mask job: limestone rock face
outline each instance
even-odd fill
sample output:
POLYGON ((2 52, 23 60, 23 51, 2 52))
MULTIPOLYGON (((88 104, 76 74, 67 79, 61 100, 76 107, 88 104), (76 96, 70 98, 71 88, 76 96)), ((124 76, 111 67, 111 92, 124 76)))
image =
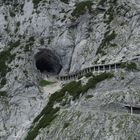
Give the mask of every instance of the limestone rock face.
MULTIPOLYGON (((46 63, 49 72, 55 74, 66 74, 73 73, 96 64, 108 63, 112 63, 130 60, 140 56, 140 1, 138 0, 81 0, 1 0, 0 3, 0 112, 0 140, 24 140, 26 136, 31 128, 33 121, 45 106, 50 98, 50 93, 59 87, 63 86, 66 82, 58 83, 57 87, 53 86, 44 91, 39 85, 40 79, 46 77, 37 70, 35 56, 42 50, 52 50, 46 63)), ((140 105, 139 99, 140 91, 139 87, 140 77, 139 66, 136 70, 124 69, 115 73, 114 78, 100 82, 95 88, 90 89, 83 95, 82 93, 76 101, 71 100, 69 104, 62 106, 56 103, 54 108, 60 106, 57 117, 46 127, 41 127, 35 139, 50 140, 62 140, 66 139, 70 140, 75 139, 86 140, 90 139, 99 140, 111 140, 126 139, 139 140, 140 136, 139 115, 131 116, 122 104, 127 104, 140 105)), ((87 78, 83 78, 83 83, 86 83, 87 78)), ((139 65, 139 60, 136 64, 139 65)))

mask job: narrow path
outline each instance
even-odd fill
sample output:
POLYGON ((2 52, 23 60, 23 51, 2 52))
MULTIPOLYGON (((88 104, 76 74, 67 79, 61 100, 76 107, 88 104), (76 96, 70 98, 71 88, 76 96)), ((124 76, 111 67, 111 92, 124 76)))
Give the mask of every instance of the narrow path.
POLYGON ((131 61, 139 61, 139 56, 137 57, 132 59, 132 60, 121 62, 109 64, 104 64, 94 65, 90 67, 84 68, 86 69, 81 70, 78 72, 65 75, 60 75, 56 76, 56 79, 64 81, 73 79, 77 79, 82 76, 83 76, 88 73, 93 72, 91 73, 96 72, 105 72, 116 71, 120 69, 121 69, 122 64, 124 64, 131 61))
POLYGON ((49 96, 62 88, 63 82, 62 81, 58 81, 54 80, 56 81, 50 79, 50 81, 53 81, 55 83, 45 86, 43 89, 43 93, 47 93, 47 96, 49 93, 49 96))

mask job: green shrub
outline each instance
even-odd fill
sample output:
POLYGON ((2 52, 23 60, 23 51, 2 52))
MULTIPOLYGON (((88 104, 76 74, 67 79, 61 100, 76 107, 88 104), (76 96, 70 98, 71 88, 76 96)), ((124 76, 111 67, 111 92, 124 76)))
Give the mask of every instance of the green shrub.
POLYGON ((3 78, 1 81, 1 85, 4 86, 6 83, 6 78, 3 78))
POLYGON ((132 62, 128 63, 123 63, 121 64, 121 68, 127 68, 129 70, 136 70, 137 68, 137 67, 136 63, 132 62))
POLYGON ((10 51, 15 48, 19 46, 20 44, 20 40, 15 41, 17 42, 10 42, 9 44, 10 48, 9 46, 9 51, 10 51))
POLYGON ((43 45, 45 44, 43 43, 45 43, 43 38, 40 39, 40 44, 43 45))
POLYGON ((73 98, 73 100, 77 99, 80 95, 83 89, 82 90, 82 86, 81 81, 78 82, 74 81, 68 84, 63 88, 63 92, 68 92, 73 98))
POLYGON ((132 62, 128 64, 127 63, 127 68, 131 70, 137 69, 137 67, 136 63, 132 62))
POLYGON ((103 5, 102 6, 105 4, 106 0, 100 0, 99 5, 103 5))
POLYGON ((7 97, 7 92, 5 91, 0 91, 0 97, 7 97))
POLYGON ((85 77, 87 77, 87 78, 93 75, 92 72, 90 72, 86 74, 85 77))
POLYGON ((71 15, 74 17, 78 18, 79 16, 85 14, 87 8, 89 13, 90 12, 91 14, 92 10, 92 3, 93 5, 92 1, 84 1, 76 4, 76 8, 74 10, 71 15))
POLYGON ((104 15, 105 23, 110 24, 113 20, 116 15, 117 14, 119 13, 116 12, 116 8, 117 0, 113 0, 109 2, 110 6, 110 7, 106 12, 104 15))
POLYGON ((109 24, 113 21, 115 13, 114 11, 114 7, 112 6, 110 6, 110 7, 107 12, 106 12, 104 16, 105 20, 105 23, 109 24))
POLYGON ((128 63, 121 63, 121 67, 120 65, 121 68, 126 68, 127 64, 128 63))
POLYGON ((14 11, 10 11, 10 15, 11 17, 15 17, 16 15, 14 11))
POLYGON ((11 42, 7 45, 9 45, 9 48, 4 50, 5 51, 0 52, 0 73, 1 77, 5 77, 7 72, 9 72, 11 69, 6 65, 9 63, 15 58, 15 55, 13 54, 11 54, 11 50, 15 48, 20 45, 20 41, 19 40, 13 43, 11 42))
MULTIPOLYGON (((39 115, 35 118, 31 127, 29 131, 25 140, 34 140, 38 134, 40 129, 43 128, 44 128, 49 125, 57 116, 57 112, 61 109, 59 107, 55 108, 53 108, 54 104, 57 103, 61 103, 62 101, 65 97, 65 93, 67 93, 73 97, 73 101, 74 100, 78 99, 81 94, 83 95, 89 88, 94 88, 98 82, 100 82, 106 79, 112 78, 114 75, 110 73, 103 73, 101 74, 96 76, 92 76, 92 78, 90 78, 87 84, 83 86, 81 83, 81 81, 75 82, 77 81, 73 81, 67 84, 58 92, 56 92, 50 96, 48 104, 46 105, 39 115)), ((64 125, 64 128, 68 127, 69 124, 68 123, 64 125)))
POLYGON ((103 38, 102 42, 97 50, 96 55, 99 54, 105 55, 103 54, 105 54, 103 49, 107 47, 113 39, 115 39, 117 35, 114 30, 110 35, 110 32, 107 31, 104 35, 104 40, 103 38))
POLYGON ((55 119, 57 115, 56 114, 59 110, 59 108, 55 108, 55 109, 49 106, 46 106, 48 107, 42 110, 44 111, 41 112, 43 115, 39 121, 39 122, 34 128, 29 131, 27 137, 26 136, 25 140, 34 140, 38 134, 40 129, 43 128, 44 128, 49 125, 50 125, 51 122, 55 119))
POLYGON ((83 88, 84 92, 83 93, 87 91, 87 90, 91 88, 95 88, 95 87, 97 84, 98 83, 106 79, 110 79, 110 78, 114 77, 114 74, 110 73, 105 73, 107 72, 100 74, 101 75, 94 76, 88 80, 88 82, 83 88))
POLYGON ((10 70, 8 66, 7 67, 6 62, 8 63, 12 62, 10 61, 16 56, 12 55, 11 56, 10 50, 5 50, 4 52, 3 50, 0 54, 0 75, 3 77, 5 77, 6 73, 10 70))
POLYGON ((47 85, 49 85, 55 83, 50 81, 44 80, 40 80, 39 82, 39 86, 43 87, 47 85))
POLYGON ((71 123, 64 123, 63 129, 67 128, 70 124, 71 123))
POLYGON ((33 0, 34 7, 36 8, 38 5, 42 0, 33 0))
POLYGON ((32 36, 30 37, 28 42, 34 42, 35 40, 34 36, 32 36))
POLYGON ((16 24, 17 28, 18 27, 20 26, 20 22, 19 20, 16 24))

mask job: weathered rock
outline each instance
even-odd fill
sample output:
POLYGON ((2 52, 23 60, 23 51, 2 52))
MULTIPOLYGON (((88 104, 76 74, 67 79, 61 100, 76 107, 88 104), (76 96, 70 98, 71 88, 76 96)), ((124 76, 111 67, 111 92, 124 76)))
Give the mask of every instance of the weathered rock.
MULTIPOLYGON (((61 0, 36 1, 34 0, 16 0, 12 1, 8 0, 0 0, 0 73, 1 71, 0 78, 1 87, 0 91, 6 91, 8 96, 0 97, 0 140, 18 140, 23 139, 31 125, 33 120, 40 112, 48 102, 49 95, 49 91, 42 94, 38 82, 42 76, 40 72, 38 72, 35 63, 35 56, 40 48, 44 48, 50 50, 54 50, 56 54, 49 53, 54 57, 50 57, 45 63, 49 64, 49 68, 48 71, 52 70, 55 74, 57 73, 64 74, 78 71, 86 67, 92 66, 94 64, 119 62, 123 60, 128 60, 136 56, 140 56, 140 33, 140 14, 139 10, 140 4, 139 0, 109 0, 93 1, 93 4, 84 3, 84 5, 82 5, 83 0, 69 0, 68 2, 61 0), (79 3, 81 4, 82 11, 76 9, 79 3), (54 56, 59 53, 59 57, 54 56)), ((41 130, 41 132, 36 139, 60 139, 91 139, 104 140, 133 139, 140 140, 139 118, 128 115, 122 117, 112 113, 114 108, 108 112, 92 111, 91 106, 95 109, 99 106, 107 105, 116 102, 125 102, 129 103, 140 104, 139 97, 139 71, 129 71, 122 70, 118 75, 110 81, 105 81, 98 84, 94 90, 92 89, 87 92, 87 95, 92 95, 92 99, 88 99, 84 96, 77 101, 73 102, 66 108, 66 112, 61 107, 58 117, 49 127, 41 130), (65 122, 70 124, 65 125, 66 129, 62 129, 65 122)), ((37 60, 41 58, 42 60, 42 56, 38 56, 37 60)))

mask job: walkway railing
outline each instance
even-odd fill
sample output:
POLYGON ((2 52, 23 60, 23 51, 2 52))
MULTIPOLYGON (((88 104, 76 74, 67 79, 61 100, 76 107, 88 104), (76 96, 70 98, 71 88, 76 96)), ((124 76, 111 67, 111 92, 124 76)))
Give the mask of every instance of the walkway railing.
POLYGON ((93 72, 91 73, 96 72, 100 72, 111 71, 115 71, 120 68, 121 68, 121 64, 123 63, 115 63, 113 64, 101 64, 92 66, 84 69, 78 72, 73 73, 66 75, 60 75, 56 77, 58 80, 64 80, 65 81, 66 80, 77 79, 82 76, 86 75, 88 73, 93 72))
MULTIPOLYGON (((77 72, 65 75, 59 75, 55 77, 59 80, 65 81, 67 80, 78 79, 80 77, 85 75, 91 72, 93 73, 96 72, 100 72, 111 71, 109 72, 114 71, 116 71, 122 67, 120 66, 128 61, 124 61, 125 62, 121 62, 109 64, 102 64, 94 65, 90 67, 88 67, 84 69, 77 72)), ((130 60, 129 61, 139 61, 139 57, 136 57, 130 60)))

